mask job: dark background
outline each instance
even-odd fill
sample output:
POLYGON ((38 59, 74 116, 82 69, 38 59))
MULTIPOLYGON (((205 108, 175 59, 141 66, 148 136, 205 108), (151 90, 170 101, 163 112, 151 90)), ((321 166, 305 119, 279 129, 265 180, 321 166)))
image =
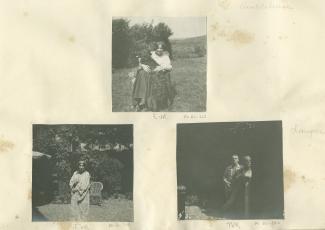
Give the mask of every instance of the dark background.
POLYGON ((222 178, 226 167, 231 164, 231 155, 238 154, 241 161, 244 155, 250 155, 252 159, 252 167, 253 175, 251 183, 251 190, 250 219, 284 219, 283 178, 282 139, 282 121, 262 121, 260 122, 238 122, 216 123, 177 124, 177 177, 178 185, 185 185, 187 189, 187 204, 194 203, 202 208, 207 215, 222 218, 220 212, 220 208, 225 201, 223 181, 222 178), (189 199, 192 197, 198 197, 197 201, 189 199))
POLYGON ((72 124, 62 125, 51 125, 33 124, 33 150, 48 155, 48 157, 33 158, 32 193, 32 203, 34 207, 50 203, 70 203, 70 195, 69 180, 78 167, 79 160, 86 160, 86 170, 91 174, 91 181, 98 181, 103 183, 102 195, 104 199, 112 198, 133 199, 133 125, 76 125, 72 124), (80 147, 84 144, 84 148, 80 147))

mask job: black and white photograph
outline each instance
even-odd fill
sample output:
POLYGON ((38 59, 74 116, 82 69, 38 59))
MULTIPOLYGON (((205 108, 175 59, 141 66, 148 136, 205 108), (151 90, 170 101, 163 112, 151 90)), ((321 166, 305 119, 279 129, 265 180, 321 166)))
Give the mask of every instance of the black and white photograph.
POLYGON ((112 112, 206 112, 206 105, 207 46, 206 17, 114 17, 112 20, 112 112))
POLYGON ((177 178, 178 204, 178 219, 182 220, 245 219, 284 219, 284 199, 282 145, 282 121, 258 121, 256 122, 229 122, 207 123, 190 123, 177 125, 177 178))
POLYGON ((32 172, 32 221, 78 221, 87 222, 91 221, 102 222, 133 222, 133 125, 57 125, 33 124, 33 133, 32 172))

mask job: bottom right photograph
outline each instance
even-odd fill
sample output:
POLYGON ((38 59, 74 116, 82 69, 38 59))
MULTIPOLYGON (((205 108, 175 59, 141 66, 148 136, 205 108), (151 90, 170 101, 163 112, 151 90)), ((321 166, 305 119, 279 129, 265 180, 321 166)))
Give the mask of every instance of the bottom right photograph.
POLYGON ((283 160, 282 131, 282 121, 255 121, 253 122, 226 122, 204 123, 189 123, 177 124, 177 192, 178 220, 245 219, 284 219, 283 160))

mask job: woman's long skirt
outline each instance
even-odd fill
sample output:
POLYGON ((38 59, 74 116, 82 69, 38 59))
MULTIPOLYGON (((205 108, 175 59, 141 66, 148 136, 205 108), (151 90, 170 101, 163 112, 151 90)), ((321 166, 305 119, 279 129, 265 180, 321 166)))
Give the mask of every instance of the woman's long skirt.
POLYGON ((80 195, 77 193, 79 192, 76 192, 72 194, 71 199, 71 208, 73 221, 87 221, 87 218, 89 210, 89 193, 88 191, 84 198, 85 199, 80 200, 80 195))
POLYGON ((155 73, 153 72, 149 73, 143 70, 139 70, 136 76, 136 79, 134 83, 133 88, 132 96, 133 106, 144 106, 147 110, 152 111, 160 111, 168 108, 168 106, 172 104, 174 96, 175 96, 175 92, 172 86, 170 78, 170 72, 168 71, 155 73))
POLYGON ((149 85, 150 73, 147 72, 143 70, 139 70, 136 75, 136 79, 133 86, 132 99, 133 106, 140 105, 146 105, 148 94, 149 93, 148 88, 150 87, 149 85))
POLYGON ((151 75, 150 82, 148 86, 148 90, 149 92, 147 102, 148 108, 153 111, 160 111, 168 108, 172 103, 174 97, 174 93, 171 82, 170 77, 170 72, 161 72, 157 73, 152 73, 151 75))

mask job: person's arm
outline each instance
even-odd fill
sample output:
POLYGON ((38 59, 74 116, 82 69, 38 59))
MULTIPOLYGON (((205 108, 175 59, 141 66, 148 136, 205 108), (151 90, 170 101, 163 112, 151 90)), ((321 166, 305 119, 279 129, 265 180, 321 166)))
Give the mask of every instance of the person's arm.
POLYGON ((169 70, 169 72, 172 68, 171 62, 169 56, 170 55, 166 55, 163 60, 164 60, 163 64, 162 68, 163 66, 163 70, 169 70))
POLYGON ((82 198, 87 194, 88 190, 90 187, 90 175, 87 171, 87 173, 84 179, 78 189, 80 196, 81 196, 80 199, 84 199, 82 198))
POLYGON ((223 177, 223 183, 224 181, 225 185, 230 186, 231 182, 229 181, 228 181, 227 177, 228 171, 228 169, 229 171, 228 166, 225 170, 223 177))
POLYGON ((69 185, 72 190, 74 188, 76 183, 76 179, 75 176, 76 172, 75 171, 71 178, 69 182, 69 185))
POLYGON ((149 66, 149 65, 142 64, 141 63, 140 68, 147 72, 150 72, 151 70, 149 66))
POLYGON ((170 59, 168 55, 167 55, 163 57, 162 57, 160 61, 159 62, 159 66, 157 66, 154 70, 155 72, 164 71, 166 70, 169 71, 173 68, 172 67, 170 59))

